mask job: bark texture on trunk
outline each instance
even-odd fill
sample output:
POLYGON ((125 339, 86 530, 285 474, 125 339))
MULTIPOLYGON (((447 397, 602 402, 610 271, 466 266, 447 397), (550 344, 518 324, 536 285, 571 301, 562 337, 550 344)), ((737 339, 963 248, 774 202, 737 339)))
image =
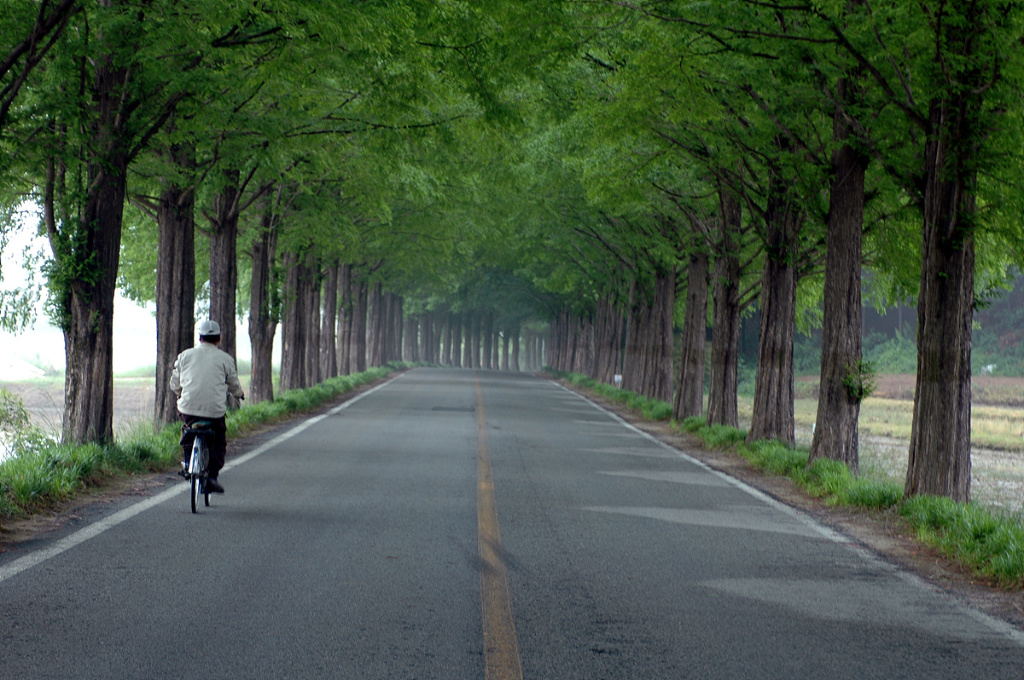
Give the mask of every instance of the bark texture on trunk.
POLYGON ((227 183, 220 193, 214 197, 210 239, 210 318, 220 324, 221 334, 220 349, 236 357, 236 329, 237 251, 238 223, 240 213, 239 202, 241 192, 238 186, 238 171, 225 173, 227 183))
POLYGON ((93 152, 86 167, 87 191, 75 233, 54 248, 57 265, 71 277, 60 292, 66 363, 65 406, 62 424, 62 440, 67 443, 109 442, 113 436, 113 313, 129 159, 124 144, 123 96, 128 78, 127 70, 113 65, 111 56, 102 56, 97 60, 93 84, 95 117, 90 129, 93 152), (79 269, 87 271, 86 277, 78 273, 79 269))
POLYGON ((282 349, 280 382, 282 391, 304 388, 306 336, 305 324, 307 320, 304 310, 303 279, 304 279, 303 266, 304 256, 293 253, 285 253, 283 260, 285 272, 282 306, 282 349))
POLYGON ((740 228, 741 212, 739 201, 729 188, 722 186, 720 190, 720 232, 717 244, 713 278, 713 296, 714 300, 710 378, 707 421, 709 425, 724 425, 738 428, 738 406, 737 402, 739 338, 740 332, 740 302, 739 298, 740 266, 737 254, 739 245, 736 235, 740 228))
POLYGON ((709 264, 709 258, 705 250, 699 249, 690 254, 689 260, 686 305, 681 340, 679 375, 673 407, 673 419, 680 420, 691 417, 701 417, 703 413, 703 401, 706 366, 706 349, 709 264))
POLYGON ((303 275, 301 286, 302 312, 305 317, 304 327, 305 333, 304 341, 305 345, 304 353, 304 374, 303 387, 311 387, 321 382, 319 353, 320 345, 321 280, 318 259, 312 251, 307 254, 302 271, 303 275))
POLYGON ((338 314, 337 349, 338 371, 340 375, 350 375, 352 371, 351 354, 353 323, 353 298, 351 265, 343 264, 340 270, 338 280, 338 297, 340 301, 338 314))
POLYGON ((793 346, 795 333, 798 243, 801 220, 800 210, 789 197, 777 175, 773 175, 770 185, 764 237, 765 253, 761 287, 760 308, 761 312, 754 399, 748 441, 769 439, 795 446, 794 383, 793 346))
POLYGON ((622 314, 616 307, 610 295, 604 295, 598 299, 595 313, 594 332, 594 350, 595 372, 594 379, 601 383, 614 384, 614 376, 622 370, 622 346, 624 327, 624 319, 622 314))
POLYGON ((517 326, 512 333, 512 354, 510 362, 510 370, 517 372, 521 371, 520 364, 520 351, 521 335, 520 330, 517 326))
POLYGON ((368 307, 368 367, 382 366, 384 362, 383 358, 384 354, 383 346, 384 338, 384 330, 386 322, 386 311, 381 283, 377 283, 370 289, 368 307))
POLYGON ((350 349, 350 366, 352 374, 367 371, 367 324, 368 284, 363 280, 354 278, 352 288, 352 327, 350 349))
POLYGON ((404 323, 405 327, 403 335, 403 351, 402 360, 410 362, 419 362, 418 331, 418 315, 410 315, 406 318, 404 323))
POLYGON ((465 320, 464 314, 460 313, 454 315, 452 323, 453 328, 452 333, 452 345, 450 351, 450 365, 456 368, 461 368, 463 365, 462 361, 463 355, 465 320))
MULTIPOLYGON (((834 123, 834 138, 842 144, 833 153, 829 212, 827 224, 821 366, 818 407, 808 464, 821 457, 845 463, 855 474, 859 469, 859 414, 862 393, 851 382, 851 376, 860 375, 862 366, 862 311, 861 284, 864 189, 867 160, 846 142, 851 134, 843 112, 837 110, 834 123)), ((842 81, 839 87, 840 98, 845 99, 848 86, 842 81)))
POLYGON ((251 253, 252 266, 248 330, 251 347, 251 379, 248 397, 251 404, 274 400, 272 352, 280 311, 280 303, 275 271, 277 233, 275 219, 270 209, 268 200, 262 216, 260 236, 253 243, 251 253))
POLYGON ((933 131, 926 146, 926 181, 924 205, 922 269, 918 306, 918 362, 909 459, 905 488, 905 496, 925 494, 946 496, 963 503, 970 500, 971 470, 971 353, 975 266, 974 235, 976 172, 970 166, 976 151, 971 142, 974 132, 969 129, 976 119, 976 98, 963 95, 960 101, 936 101, 931 104, 930 120, 933 131))
POLYGON ((675 289, 675 269, 659 268, 654 271, 652 279, 647 285, 636 281, 631 283, 629 312, 626 324, 626 338, 623 365, 623 388, 652 399, 671 402, 673 381, 672 361, 673 351, 673 328, 675 289))
MULTIPOLYGON (((168 385, 177 355, 194 345, 195 315, 194 187, 182 188, 167 182, 160 197, 157 212, 158 236, 158 250, 156 284, 156 325, 157 349, 154 412, 154 424, 157 429, 177 420, 176 395, 169 390, 168 385)), ((180 145, 168 149, 168 160, 187 171, 194 165, 194 152, 190 146, 180 145)))
POLYGON ((320 375, 323 380, 329 379, 338 375, 336 336, 338 298, 337 293, 340 264, 336 261, 326 267, 322 297, 322 312, 320 330, 320 375))

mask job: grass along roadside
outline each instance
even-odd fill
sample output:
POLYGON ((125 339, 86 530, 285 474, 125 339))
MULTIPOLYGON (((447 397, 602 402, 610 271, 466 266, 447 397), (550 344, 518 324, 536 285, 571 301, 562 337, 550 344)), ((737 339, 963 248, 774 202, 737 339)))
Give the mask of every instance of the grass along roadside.
MULTIPOLYGON (((975 503, 956 503, 946 498, 923 496, 904 499, 902 484, 876 469, 855 477, 844 464, 834 461, 820 460, 808 467, 808 448, 787 446, 775 441, 746 442, 746 430, 722 426, 708 426, 703 419, 695 418, 671 425, 698 437, 706 448, 736 453, 766 474, 786 476, 807 494, 828 504, 858 507, 870 512, 896 514, 906 521, 921 541, 938 549, 949 558, 991 584, 1007 590, 1024 590, 1024 519, 1019 512, 996 511, 975 503)), ((584 376, 553 371, 549 369, 548 373, 584 391, 592 392, 626 405, 648 420, 669 420, 672 411, 668 404, 643 402, 644 410, 629 405, 631 397, 607 385, 601 385, 584 376)))
MULTIPOLYGON (((0 462, 0 520, 23 517, 70 499, 85 489, 125 475, 174 469, 181 457, 179 424, 171 424, 156 432, 151 425, 139 424, 107 445, 66 445, 29 424, 28 414, 18 400, 5 390, 0 393, 0 429, 6 433, 13 455, 0 462)), ((277 396, 274 401, 246 405, 228 414, 226 421, 229 440, 290 416, 312 410, 335 397, 383 378, 410 365, 397 363, 385 367, 373 368, 361 373, 333 378, 308 389, 287 391, 277 396)))

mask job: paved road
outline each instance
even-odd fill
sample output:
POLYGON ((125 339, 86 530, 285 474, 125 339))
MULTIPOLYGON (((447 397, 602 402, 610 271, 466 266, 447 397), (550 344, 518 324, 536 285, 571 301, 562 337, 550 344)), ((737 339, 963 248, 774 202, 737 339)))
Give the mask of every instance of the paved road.
POLYGON ((846 678, 1011 679, 1024 677, 1024 637, 994 620, 961 607, 851 545, 844 538, 659 444, 570 392, 526 375, 419 368, 239 458, 221 476, 229 492, 193 517, 183 483, 168 482, 167 491, 111 504, 61 533, 0 556, 0 678, 231 678, 475 679, 846 678))

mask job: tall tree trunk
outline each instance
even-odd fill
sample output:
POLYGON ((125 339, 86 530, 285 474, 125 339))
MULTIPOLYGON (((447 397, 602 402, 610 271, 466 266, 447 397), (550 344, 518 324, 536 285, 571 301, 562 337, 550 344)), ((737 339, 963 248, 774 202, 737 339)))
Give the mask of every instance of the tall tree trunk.
POLYGON ((521 336, 520 329, 517 324, 512 333, 512 354, 510 364, 510 369, 516 372, 520 372, 520 348, 521 336))
POLYGON ((770 183, 765 228, 765 252, 760 303, 761 319, 752 417, 748 441, 767 439, 780 441, 790 445, 795 445, 794 386, 793 349, 795 329, 798 241, 801 219, 800 210, 787 195, 777 174, 773 173, 770 183))
MULTIPOLYGON (((864 184, 868 161, 849 142, 851 131, 844 112, 838 107, 834 119, 834 140, 840 144, 833 153, 829 211, 827 224, 821 365, 818 407, 808 464, 821 457, 842 462, 855 472, 859 470, 859 415, 862 393, 848 381, 862 372, 862 314, 861 281, 863 220, 865 203, 864 184)), ((844 79, 839 82, 839 101, 849 102, 851 85, 844 79)))
POLYGON ((629 305, 626 317, 622 375, 623 375, 622 389, 639 393, 644 380, 642 355, 644 346, 644 330, 642 317, 645 309, 649 303, 640 287, 640 283, 634 279, 630 284, 629 297, 629 305))
POLYGON ((706 366, 706 346, 709 258, 705 249, 701 247, 691 252, 689 260, 686 303, 681 342, 681 348, 678 384, 673 405, 673 419, 680 420, 691 417, 700 417, 703 413, 703 401, 706 366))
POLYGON ((473 330, 475 314, 472 312, 467 312, 463 314, 464 323, 463 321, 464 335, 463 352, 462 367, 471 369, 475 367, 473 360, 473 330))
POLYGON ((404 344, 402 360, 415 363, 419 362, 418 331, 418 316, 410 314, 404 321, 405 329, 403 335, 404 344))
POLYGON ((977 178, 973 163, 977 150, 970 127, 978 121, 979 96, 963 93, 958 100, 933 102, 930 111, 931 134, 926 145, 926 180, 924 202, 922 270, 918 306, 918 361, 909 460, 905 488, 906 496, 922 494, 941 495, 963 503, 970 500, 971 468, 971 351, 974 296, 975 253, 974 230, 977 178))
POLYGON ((240 191, 238 187, 239 175, 237 169, 225 173, 226 186, 214 197, 210 239, 210 318, 218 322, 221 329, 220 349, 236 357, 236 333, 237 245, 240 191))
POLYGON ((462 313, 454 315, 452 336, 453 340, 450 352, 450 364, 456 368, 463 368, 463 356, 465 321, 465 315, 462 313))
POLYGON ((448 366, 456 366, 458 355, 458 341, 460 330, 458 320, 458 316, 449 310, 446 315, 446 335, 444 356, 442 363, 448 366))
POLYGON ((720 188, 720 235, 717 243, 713 279, 713 295, 714 299, 711 371, 708 404, 708 424, 738 427, 738 407, 737 403, 740 314, 739 286, 740 282, 740 268, 737 254, 739 246, 736 236, 740 228, 741 210, 739 202, 732 190, 723 184, 720 188))
POLYGON ((305 324, 308 319, 304 313, 303 278, 303 264, 304 256, 286 252, 284 258, 285 276, 282 306, 282 352, 280 381, 282 391, 305 388, 306 338, 305 324))
MULTIPOLYGON (((168 387, 175 360, 179 353, 194 345, 195 315, 195 269, 194 224, 195 191, 193 186, 181 188, 166 180, 157 208, 158 242, 156 293, 156 328, 157 350, 154 411, 154 424, 157 429, 177 419, 177 397, 168 387)), ((194 166, 194 151, 190 145, 174 145, 167 152, 168 160, 189 173, 194 166)))
POLYGON ((402 351, 404 327, 404 298, 395 294, 390 294, 391 300, 391 329, 389 333, 390 339, 389 345, 390 349, 388 360, 389 363, 393 361, 402 361, 402 351))
POLYGON ((377 283, 370 290, 369 294, 367 327, 368 331, 368 366, 373 367, 381 366, 383 362, 383 344, 384 322, 386 315, 381 284, 377 283))
POLYGON ((336 332, 338 299, 337 295, 340 264, 336 260, 327 267, 323 288, 323 299, 320 332, 320 373, 322 381, 338 376, 336 332))
POLYGON ((676 271, 674 267, 658 268, 656 274, 654 303, 651 308, 651 315, 649 348, 647 352, 646 385, 642 394, 650 398, 668 403, 672 401, 673 384, 674 316, 676 280, 676 271))
POLYGON ((634 281, 631 288, 623 374, 623 388, 653 399, 671 402, 672 396, 673 313, 674 305, 675 269, 658 267, 653 272, 649 288, 639 282, 634 281))
POLYGON ((501 370, 506 372, 510 371, 510 334, 508 329, 504 329, 501 336, 502 342, 502 357, 501 370))
POLYGON ((605 384, 613 384, 615 375, 621 370, 623 316, 615 307, 610 295, 604 295, 598 299, 595 314, 595 345, 594 349, 595 359, 595 380, 605 384))
POLYGON ((352 372, 357 373, 367 371, 367 317, 368 295, 368 284, 362 280, 353 280, 353 310, 350 360, 352 372))
POLYGON ((338 280, 338 295, 340 302, 338 317, 337 347, 338 371, 340 375, 348 375, 353 372, 352 363, 353 305, 352 273, 350 264, 343 264, 340 270, 338 280))
POLYGON ((303 387, 310 387, 321 383, 319 351, 320 347, 321 280, 318 259, 312 250, 306 256, 302 269, 303 280, 301 285, 302 297, 302 312, 305 316, 304 328, 305 332, 304 369, 303 387))
POLYGON ((109 442, 113 436, 113 313, 129 159, 124 138, 122 100, 128 77, 126 69, 113 66, 113 58, 105 55, 97 60, 92 87, 95 115, 90 131, 93 153, 86 164, 87 189, 80 218, 71 236, 57 235, 55 224, 48 226, 57 266, 69 276, 59 293, 66 358, 65 405, 62 426, 62 440, 67 443, 109 442))
POLYGON ((421 353, 425 362, 429 364, 434 364, 438 363, 438 358, 435 353, 434 328, 434 316, 432 311, 426 311, 421 317, 420 327, 421 353))
POLYGON ((491 359, 490 363, 492 370, 499 370, 500 366, 500 332, 496 326, 492 325, 491 359))
POLYGON ((273 347, 280 311, 280 297, 275 269, 277 230, 271 199, 266 198, 262 218, 260 235, 253 243, 251 252, 252 266, 248 330, 252 350, 251 369, 251 379, 248 397, 251 403, 273 401, 273 347))
POLYGON ((493 328, 494 320, 492 314, 489 313, 485 315, 481 331, 483 350, 483 358, 481 364, 484 369, 492 369, 492 356, 493 328))

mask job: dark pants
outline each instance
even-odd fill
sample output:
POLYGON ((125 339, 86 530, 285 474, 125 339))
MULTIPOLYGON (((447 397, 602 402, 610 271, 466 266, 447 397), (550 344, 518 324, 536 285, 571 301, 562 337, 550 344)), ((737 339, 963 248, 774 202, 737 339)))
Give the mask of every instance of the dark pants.
POLYGON ((183 421, 181 443, 185 463, 187 468, 193 447, 194 435, 186 434, 186 430, 196 421, 206 421, 210 423, 209 429, 214 432, 211 442, 208 437, 209 455, 209 476, 213 478, 217 477, 225 462, 227 442, 225 417, 214 418, 184 414, 179 412, 179 417, 183 421))

